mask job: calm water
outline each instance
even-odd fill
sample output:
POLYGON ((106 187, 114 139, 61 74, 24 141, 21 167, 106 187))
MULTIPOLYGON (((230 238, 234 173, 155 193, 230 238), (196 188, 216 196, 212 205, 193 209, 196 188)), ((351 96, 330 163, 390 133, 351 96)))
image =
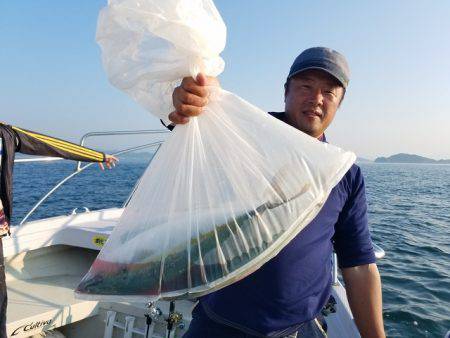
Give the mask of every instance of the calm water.
POLYGON ((379 262, 383 285, 384 316, 388 335, 392 337, 443 337, 450 327, 450 165, 369 164, 361 166, 365 175, 373 239, 383 247, 387 253, 386 258, 379 262))
MULTIPOLYGON (((450 165, 426 165, 362 164, 362 169, 365 174, 372 232, 374 241, 383 247, 388 255, 378 263, 382 277, 383 287, 385 325, 389 337, 443 337, 450 327, 450 165)), ((87 207, 93 210, 115 206, 120 207, 147 165, 148 158, 123 160, 113 171, 102 172, 94 165, 64 186, 47 201, 35 214, 34 219, 70 213, 74 207, 87 207)), ((40 197, 59 181, 72 172, 75 164, 67 162, 43 164, 17 164, 15 170, 15 190, 13 223, 17 223, 40 197)))

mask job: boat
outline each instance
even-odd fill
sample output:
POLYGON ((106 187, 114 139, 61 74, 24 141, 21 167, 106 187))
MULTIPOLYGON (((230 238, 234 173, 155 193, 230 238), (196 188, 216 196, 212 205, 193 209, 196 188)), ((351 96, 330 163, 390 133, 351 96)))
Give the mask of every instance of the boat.
MULTIPOLYGON (((143 303, 115 302, 75 299, 74 290, 88 270, 117 223, 123 211, 140 181, 138 181, 130 196, 120 209, 116 207, 99 210, 90 210, 86 207, 76 208, 67 206, 69 213, 59 216, 30 221, 30 217, 41 204, 71 178, 81 173, 92 164, 78 164, 75 171, 58 183, 36 203, 18 225, 11 227, 11 236, 3 239, 6 277, 8 293, 7 332, 9 337, 32 337, 109 338, 124 337, 169 338, 182 337, 192 320, 191 313, 196 304, 195 300, 162 301, 143 303)), ((352 316, 343 285, 338 276, 336 257, 333 257, 333 281, 331 301, 325 309, 328 328, 328 338, 346 338, 360 337, 352 316)), ((165 130, 140 130, 135 131, 95 132, 84 135, 80 142, 81 146, 90 137, 125 135, 151 135, 160 138, 159 140, 119 151, 117 155, 148 149, 158 150, 163 141, 165 130)), ((40 158, 15 160, 22 163, 60 160, 61 159, 40 158)), ((375 245, 377 258, 381 258, 385 255, 382 249, 375 245)))

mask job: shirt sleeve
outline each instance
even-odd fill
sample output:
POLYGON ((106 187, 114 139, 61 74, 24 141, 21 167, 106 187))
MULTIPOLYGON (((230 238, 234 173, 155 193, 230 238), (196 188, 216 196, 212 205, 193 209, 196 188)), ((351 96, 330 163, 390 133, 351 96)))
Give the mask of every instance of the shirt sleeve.
POLYGON ((72 160, 90 162, 105 162, 105 154, 76 144, 52 137, 27 130, 12 126, 17 138, 17 151, 25 154, 46 156, 59 157, 72 160))
POLYGON ((338 257, 338 264, 340 268, 345 268, 374 263, 376 260, 368 225, 367 206, 364 179, 359 167, 355 166, 354 174, 350 176, 349 185, 349 196, 339 217, 337 224, 335 225, 334 248, 338 257))

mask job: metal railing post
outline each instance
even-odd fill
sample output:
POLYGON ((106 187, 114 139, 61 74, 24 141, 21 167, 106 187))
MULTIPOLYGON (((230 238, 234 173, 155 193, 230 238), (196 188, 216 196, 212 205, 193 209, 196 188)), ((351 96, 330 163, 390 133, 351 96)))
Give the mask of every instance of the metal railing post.
POLYGON ((333 265, 333 272, 332 270, 333 278, 333 285, 337 285, 338 283, 338 270, 337 257, 336 253, 333 252, 333 259, 332 257, 333 265))

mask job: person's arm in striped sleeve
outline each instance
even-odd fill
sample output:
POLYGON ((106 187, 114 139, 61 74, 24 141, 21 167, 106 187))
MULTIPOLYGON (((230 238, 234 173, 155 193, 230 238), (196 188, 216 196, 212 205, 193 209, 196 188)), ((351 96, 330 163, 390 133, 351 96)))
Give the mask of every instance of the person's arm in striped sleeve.
POLYGON ((104 169, 103 164, 104 162, 109 169, 119 160, 116 157, 81 146, 73 143, 49 136, 24 129, 12 126, 17 138, 17 151, 25 154, 45 156, 58 157, 77 161, 90 162, 98 162, 102 170, 104 169))

